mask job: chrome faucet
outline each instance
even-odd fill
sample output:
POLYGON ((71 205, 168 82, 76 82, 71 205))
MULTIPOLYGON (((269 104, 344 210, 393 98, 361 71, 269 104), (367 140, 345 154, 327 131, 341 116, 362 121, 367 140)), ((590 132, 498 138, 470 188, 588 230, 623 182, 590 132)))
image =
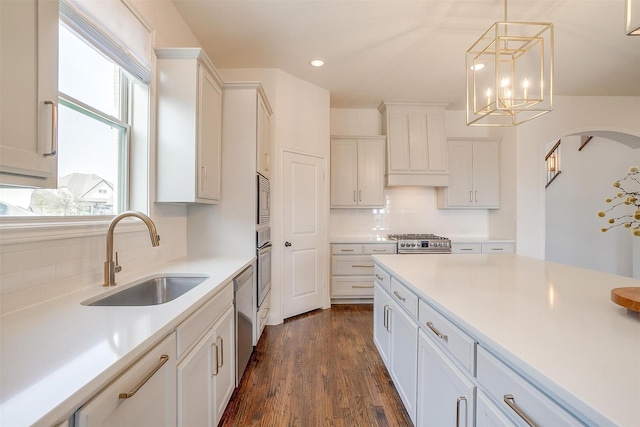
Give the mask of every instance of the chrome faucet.
POLYGON ((114 254, 113 247, 113 242, 114 230, 117 223, 124 218, 129 217, 136 217, 143 221, 147 227, 149 231, 152 246, 155 247, 159 246, 160 242, 160 237, 157 233, 154 222, 146 215, 140 212, 134 211, 126 211, 113 218, 108 228, 106 239, 106 261, 104 264, 104 282, 103 286, 107 287, 116 285, 115 280, 115 273, 121 272, 122 268, 118 263, 117 251, 115 254, 115 263, 113 259, 114 254))

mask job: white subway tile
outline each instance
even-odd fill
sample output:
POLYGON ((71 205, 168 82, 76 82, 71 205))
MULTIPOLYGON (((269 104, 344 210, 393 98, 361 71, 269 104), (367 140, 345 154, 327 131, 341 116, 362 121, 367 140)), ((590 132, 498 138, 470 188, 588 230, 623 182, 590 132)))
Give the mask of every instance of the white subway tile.
POLYGON ((14 272, 0 275, 0 294, 4 295, 10 293, 15 292, 22 289, 24 281, 23 278, 23 274, 22 270, 17 272, 14 272))
POLYGON ((50 281, 55 280, 55 265, 50 265, 34 268, 24 270, 24 287, 31 287, 43 284, 50 281))
POLYGON ((41 252, 38 248, 33 250, 13 252, 8 252, 3 254, 3 272, 6 273, 30 269, 41 266, 41 252))

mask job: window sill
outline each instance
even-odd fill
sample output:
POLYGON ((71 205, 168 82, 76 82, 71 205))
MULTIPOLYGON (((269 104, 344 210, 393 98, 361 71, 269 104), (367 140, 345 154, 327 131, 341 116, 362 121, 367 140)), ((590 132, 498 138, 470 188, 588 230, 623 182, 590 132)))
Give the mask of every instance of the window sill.
MULTIPOLYGON (((106 236, 107 229, 114 216, 81 217, 58 217, 0 218, 0 245, 63 239, 88 237, 101 235, 106 236)), ((147 230, 144 223, 132 218, 121 221, 116 228, 116 233, 147 230)))

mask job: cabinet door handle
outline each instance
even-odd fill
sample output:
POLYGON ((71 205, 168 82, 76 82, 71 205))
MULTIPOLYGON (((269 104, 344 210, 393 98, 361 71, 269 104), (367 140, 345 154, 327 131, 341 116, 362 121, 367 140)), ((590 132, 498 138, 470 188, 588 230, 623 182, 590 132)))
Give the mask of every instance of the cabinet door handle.
POLYGON ((219 372, 219 364, 218 347, 217 342, 211 344, 212 352, 214 356, 214 360, 212 360, 212 376, 217 376, 219 372))
POLYGON ((354 190, 353 193, 353 201, 356 202, 357 202, 356 195, 356 190, 354 190))
POLYGON ((156 372, 160 370, 165 363, 169 360, 169 356, 164 354, 160 356, 160 361, 158 365, 148 374, 135 386, 133 390, 127 393, 119 393, 119 399, 127 399, 133 397, 153 376, 156 372))
POLYGON ((477 191, 474 191, 474 198, 476 203, 478 202, 477 195, 477 191))
POLYGON ((218 368, 224 366, 224 342, 222 337, 218 336, 216 340, 216 344, 218 347, 220 351, 220 356, 218 360, 218 368), (219 341, 219 346, 218 344, 219 341))
POLYGON ((358 192, 359 202, 362 202, 362 190, 359 190, 358 192))
POLYGON ((504 402, 528 425, 532 427, 538 427, 524 412, 523 410, 516 405, 514 396, 510 394, 506 394, 508 395, 504 395, 504 402))
POLYGON ((51 152, 42 154, 45 156, 54 156, 57 154, 58 144, 57 130, 58 126, 58 106, 55 102, 51 101, 44 101, 45 104, 52 106, 52 127, 51 148, 51 152))
POLYGON ((372 288, 375 286, 371 285, 353 285, 350 287, 359 289, 362 288, 372 288))
POLYGON ((448 336, 441 333, 435 328, 432 322, 428 321, 429 322, 426 322, 427 327, 439 338, 446 342, 448 342, 448 336))
POLYGON ((398 292, 399 291, 394 291, 394 295, 401 301, 404 303, 405 301, 406 303, 406 298, 402 297, 398 292))
POLYGON ((372 264, 352 264, 352 267, 367 268, 372 268, 375 266, 372 264))
POLYGON ((201 189, 203 189, 203 190, 207 188, 207 179, 208 179, 207 175, 207 171, 206 167, 202 166, 201 169, 201 174, 202 178, 201 189))
POLYGON ((467 411, 466 407, 467 405, 467 401, 466 397, 462 396, 461 396, 457 398, 456 407, 456 427, 460 427, 460 410, 461 402, 464 401, 465 403, 465 411, 464 424, 462 425, 466 426, 467 424, 467 411))
POLYGON ((383 308, 383 325, 388 331, 388 312, 389 306, 387 305, 386 304, 383 308))
POLYGON ((471 191, 469 191, 469 200, 472 204, 473 200, 473 192, 471 191))
POLYGON ((375 274, 375 276, 378 280, 383 281, 383 277, 379 276, 381 275, 375 274))

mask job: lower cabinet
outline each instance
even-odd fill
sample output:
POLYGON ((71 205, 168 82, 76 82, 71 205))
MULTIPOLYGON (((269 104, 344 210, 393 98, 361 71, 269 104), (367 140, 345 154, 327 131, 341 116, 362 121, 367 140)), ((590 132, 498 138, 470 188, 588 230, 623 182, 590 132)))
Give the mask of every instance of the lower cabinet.
POLYGON ((376 281, 374 289, 374 341, 394 383, 396 388, 411 419, 415 424, 416 416, 417 358, 417 345, 418 327, 415 321, 398 305, 381 285, 376 281))
POLYGON ((489 397, 481 390, 478 390, 476 398, 476 427, 511 427, 516 425, 508 419, 491 401, 489 397))
POLYGON ((418 383, 417 398, 419 403, 417 407, 417 426, 440 426, 473 427, 475 415, 475 398, 476 386, 451 360, 424 332, 420 330, 418 342, 418 383))
POLYGON ((176 411, 176 390, 175 386, 176 370, 176 342, 175 333, 172 333, 127 369, 122 375, 96 395, 74 414, 74 426, 79 427, 104 426, 125 427, 129 426, 133 427, 150 426, 148 427, 174 426, 176 411))
POLYGON ((234 310, 231 306, 224 314, 177 366, 177 400, 178 404, 177 413, 178 426, 216 426, 220 419, 235 387, 234 326, 234 310))
POLYGON ((371 256, 378 254, 396 254, 396 243, 356 243, 352 244, 340 243, 332 243, 331 248, 331 295, 333 303, 346 302, 352 303, 356 300, 370 301, 373 296, 374 264, 371 256))

